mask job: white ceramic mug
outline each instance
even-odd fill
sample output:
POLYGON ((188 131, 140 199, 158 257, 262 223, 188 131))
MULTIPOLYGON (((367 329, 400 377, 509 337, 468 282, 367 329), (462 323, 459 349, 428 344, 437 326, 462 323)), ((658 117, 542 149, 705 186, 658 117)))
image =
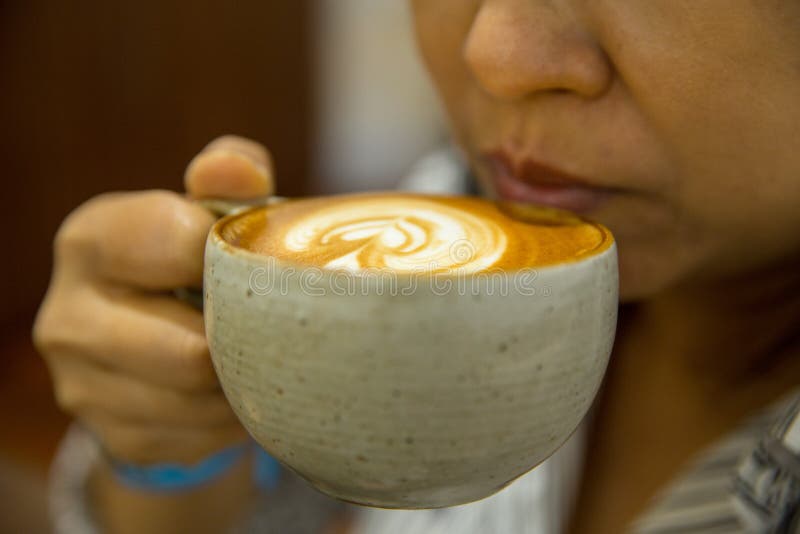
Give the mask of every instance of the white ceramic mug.
POLYGON ((618 299, 617 255, 613 242, 601 252, 578 261, 484 277, 473 275, 446 283, 446 278, 418 277, 413 287, 410 275, 394 277, 394 289, 381 277, 363 277, 317 269, 308 270, 234 246, 224 240, 221 230, 235 215, 221 219, 208 235, 204 283, 206 330, 213 362, 228 400, 248 431, 272 455, 327 494, 346 501, 385 508, 435 508, 471 502, 493 494, 546 459, 571 435, 589 408, 600 385, 614 340, 618 299))

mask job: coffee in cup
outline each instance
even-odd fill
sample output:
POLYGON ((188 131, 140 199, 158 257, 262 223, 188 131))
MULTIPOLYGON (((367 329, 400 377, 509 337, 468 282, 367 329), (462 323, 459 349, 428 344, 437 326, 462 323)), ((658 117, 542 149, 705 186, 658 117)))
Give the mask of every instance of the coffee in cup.
POLYGON ((267 209, 258 210, 237 218, 224 226, 222 236, 227 242, 247 251, 303 266, 354 272, 378 269, 401 273, 472 273, 489 270, 512 271, 580 260, 608 248, 613 241, 607 229, 560 212, 529 208, 526 215, 518 205, 516 217, 510 216, 504 205, 473 197, 443 197, 393 193, 389 194, 363 194, 284 202, 267 209), (462 244, 466 250, 457 250, 462 244))

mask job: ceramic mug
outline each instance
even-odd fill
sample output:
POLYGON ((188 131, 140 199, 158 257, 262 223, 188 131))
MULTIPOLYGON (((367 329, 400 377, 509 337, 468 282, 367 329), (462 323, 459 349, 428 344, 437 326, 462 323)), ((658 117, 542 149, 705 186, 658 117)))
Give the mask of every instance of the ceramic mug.
POLYGON ((436 508, 471 502, 493 494, 549 457, 572 434, 591 405, 602 380, 614 339, 618 299, 617 253, 613 240, 600 252, 576 261, 483 277, 469 274, 461 280, 410 275, 392 278, 393 288, 380 276, 366 277, 321 269, 305 269, 237 247, 224 239, 224 227, 244 212, 222 218, 209 233, 205 255, 204 290, 206 332, 214 366, 227 397, 244 426, 269 453, 326 494, 345 501, 384 508, 436 508))

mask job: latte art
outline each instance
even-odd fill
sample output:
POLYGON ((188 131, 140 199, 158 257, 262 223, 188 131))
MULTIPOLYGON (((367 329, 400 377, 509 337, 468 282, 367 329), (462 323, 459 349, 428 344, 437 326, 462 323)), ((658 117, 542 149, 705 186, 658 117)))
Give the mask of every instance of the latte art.
POLYGON ((323 267, 356 271, 371 268, 386 268, 398 272, 455 270, 474 272, 486 269, 495 263, 505 252, 507 241, 504 231, 493 221, 423 199, 383 198, 356 205, 337 205, 312 213, 298 221, 285 235, 284 244, 287 250, 302 254, 315 253, 330 259, 323 267))
POLYGON ((605 250, 613 240, 604 227, 572 217, 554 217, 551 211, 529 207, 510 216, 488 200, 466 197, 445 197, 398 193, 382 193, 334 196, 284 202, 232 217, 220 230, 225 242, 253 252, 300 264, 335 270, 358 272, 373 269, 385 269, 400 273, 473 273, 496 269, 515 269, 572 261, 605 250))

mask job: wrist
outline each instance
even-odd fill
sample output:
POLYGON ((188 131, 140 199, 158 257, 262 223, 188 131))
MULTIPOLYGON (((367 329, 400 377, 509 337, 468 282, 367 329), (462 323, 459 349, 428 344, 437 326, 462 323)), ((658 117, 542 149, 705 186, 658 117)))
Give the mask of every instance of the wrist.
POLYGON ((107 461, 118 482, 132 489, 151 492, 164 492, 171 493, 191 490, 212 482, 221 477, 243 460, 252 449, 252 445, 249 441, 222 449, 192 464, 172 462, 144 465, 124 461, 108 456, 107 461))
POLYGON ((111 534, 168 533, 175 532, 176 525, 180 525, 182 531, 197 533, 215 533, 226 532, 246 514, 257 494, 252 481, 252 457, 248 454, 243 460, 235 463, 229 470, 208 483, 181 491, 151 491, 133 487, 121 481, 107 457, 101 456, 95 465, 87 482, 86 495, 88 507, 99 526, 99 531, 111 534))
MULTIPOLYGON (((258 471, 257 455, 249 454, 214 482, 190 491, 167 493, 136 490, 120 483, 98 441, 81 424, 73 423, 64 436, 51 466, 48 488, 49 509, 54 533, 59 534, 89 534, 97 532, 119 532, 147 520, 149 529, 138 532, 159 532, 158 523, 178 518, 193 522, 196 515, 200 522, 206 521, 208 525, 218 524, 217 516, 234 522, 255 497, 254 472, 258 471)), ((261 467, 262 479, 273 482, 262 487, 274 487, 280 474, 277 464, 270 469, 273 475, 263 477, 264 467, 261 467)))

